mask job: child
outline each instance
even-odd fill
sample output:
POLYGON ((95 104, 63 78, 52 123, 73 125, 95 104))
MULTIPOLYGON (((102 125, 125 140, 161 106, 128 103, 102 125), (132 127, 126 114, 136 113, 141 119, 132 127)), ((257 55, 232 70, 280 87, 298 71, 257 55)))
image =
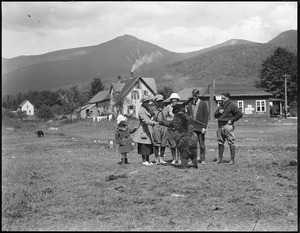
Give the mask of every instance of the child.
POLYGON ((122 156, 121 160, 121 164, 129 164, 128 160, 127 155, 128 152, 133 150, 132 141, 130 135, 130 134, 134 133, 137 129, 137 127, 136 127, 132 129, 129 128, 126 122, 127 118, 121 114, 117 117, 117 122, 118 126, 115 132, 115 136, 116 144, 120 145, 119 146, 119 152, 122 156))

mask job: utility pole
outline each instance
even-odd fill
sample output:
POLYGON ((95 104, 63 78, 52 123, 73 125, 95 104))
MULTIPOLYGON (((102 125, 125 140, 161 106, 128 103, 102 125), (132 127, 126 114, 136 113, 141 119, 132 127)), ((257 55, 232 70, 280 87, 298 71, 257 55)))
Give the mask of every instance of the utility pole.
POLYGON ((213 81, 213 84, 211 84, 207 87, 209 87, 209 92, 210 96, 209 101, 209 106, 210 120, 213 120, 214 116, 214 103, 213 105, 214 100, 215 84, 215 78, 213 81))
POLYGON ((283 75, 285 79, 285 116, 287 119, 287 78, 290 76, 286 74, 284 75, 283 75))

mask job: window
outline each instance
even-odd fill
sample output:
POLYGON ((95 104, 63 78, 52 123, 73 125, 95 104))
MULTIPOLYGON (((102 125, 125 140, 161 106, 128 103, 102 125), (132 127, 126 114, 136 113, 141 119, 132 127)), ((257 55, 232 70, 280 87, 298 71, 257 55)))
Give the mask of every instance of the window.
POLYGON ((141 85, 140 82, 137 82, 135 85, 136 90, 137 89, 141 89, 141 85))
POLYGON ((259 112, 266 112, 266 101, 264 100, 257 100, 256 103, 256 111, 259 112))
POLYGON ((244 112, 244 101, 237 101, 237 105, 239 109, 243 112, 244 112))
POLYGON ((135 90, 134 89, 131 93, 131 99, 135 100, 139 99, 139 92, 135 90))
POLYGON ((27 104, 27 110, 29 108, 27 104))
POLYGON ((143 90, 143 96, 147 96, 148 95, 148 91, 147 90, 143 90))

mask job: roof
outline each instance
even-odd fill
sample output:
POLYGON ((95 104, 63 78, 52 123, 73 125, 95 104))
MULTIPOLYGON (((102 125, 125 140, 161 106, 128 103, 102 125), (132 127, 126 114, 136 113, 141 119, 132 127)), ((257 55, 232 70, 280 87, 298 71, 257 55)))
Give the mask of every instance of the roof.
POLYGON ((121 98, 125 96, 133 87, 138 80, 141 79, 152 91, 156 93, 157 92, 156 88, 155 79, 152 77, 132 77, 128 79, 124 79, 122 80, 117 84, 123 83, 124 85, 121 91, 116 97, 117 98, 121 98))
POLYGON ((156 93, 157 93, 157 90, 155 80, 153 77, 142 77, 142 78, 149 87, 156 93))
POLYGON ((121 92, 125 84, 126 83, 112 83, 112 87, 114 90, 114 92, 118 93, 116 92, 121 92))
POLYGON ((99 91, 89 102, 89 103, 93 103, 100 102, 105 100, 109 100, 110 98, 109 90, 105 90, 103 91, 99 91))
POLYGON ((30 102, 31 101, 25 100, 17 107, 23 107, 21 106, 25 105, 26 102, 28 102, 32 105, 30 102))
MULTIPOLYGON (((274 95, 270 93, 262 90, 250 85, 242 84, 215 84, 215 89, 214 94, 215 96, 222 95, 220 94, 226 92, 230 93, 230 96, 272 96, 274 95)), ((207 97, 210 96, 208 89, 206 93, 207 94, 203 95, 207 97)))
POLYGON ((184 101, 188 99, 188 98, 192 96, 192 91, 195 89, 199 89, 200 93, 200 96, 204 95, 206 90, 204 87, 188 87, 190 88, 185 88, 178 92, 178 94, 180 97, 180 101, 184 101))
POLYGON ((92 107, 96 106, 96 104, 88 104, 83 106, 79 109, 81 110, 88 109, 94 108, 92 107))
POLYGON ((275 98, 270 98, 269 100, 272 102, 276 102, 276 101, 280 102, 284 102, 284 100, 283 99, 275 98))

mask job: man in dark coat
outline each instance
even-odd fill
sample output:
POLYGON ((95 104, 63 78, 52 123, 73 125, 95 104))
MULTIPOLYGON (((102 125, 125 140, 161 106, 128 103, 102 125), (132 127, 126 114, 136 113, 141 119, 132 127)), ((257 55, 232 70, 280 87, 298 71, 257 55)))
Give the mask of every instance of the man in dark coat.
POLYGON ((227 139, 230 148, 230 152, 231 158, 229 162, 229 164, 234 164, 235 162, 235 143, 234 126, 234 122, 235 122, 240 119, 243 115, 241 111, 230 99, 230 94, 228 93, 222 93, 221 96, 222 100, 219 106, 215 112, 214 115, 218 120, 217 139, 218 137, 218 158, 217 163, 221 163, 223 162, 222 157, 223 159, 224 145, 225 139, 227 139))
POLYGON ((207 105, 204 101, 200 99, 200 92, 197 88, 192 91, 192 101, 189 102, 187 106, 187 113, 191 118, 191 123, 193 126, 193 131, 197 134, 200 150, 200 159, 202 164, 205 165, 205 155, 206 151, 205 146, 205 135, 207 127, 208 121, 208 110, 207 105))

